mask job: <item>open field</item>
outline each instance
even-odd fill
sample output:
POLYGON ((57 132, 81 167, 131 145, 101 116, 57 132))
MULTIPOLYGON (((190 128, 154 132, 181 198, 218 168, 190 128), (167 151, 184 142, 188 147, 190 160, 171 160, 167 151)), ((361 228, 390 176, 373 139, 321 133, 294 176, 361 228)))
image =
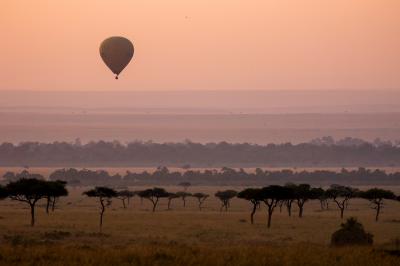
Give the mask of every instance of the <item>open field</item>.
MULTIPOLYGON (((198 211, 197 202, 194 198, 190 198, 185 209, 180 199, 172 200, 172 210, 167 210, 167 199, 162 199, 155 213, 151 212, 150 202, 144 200, 142 204, 137 196, 133 199, 127 209, 123 209, 121 201, 114 198, 112 205, 106 210, 102 235, 98 233, 98 204, 95 200, 82 196, 83 188, 75 189, 69 188, 70 196, 61 199, 55 212, 45 215, 43 200, 37 210, 37 224, 33 229, 29 225, 29 210, 21 203, 5 200, 0 202, 1 207, 0 232, 2 236, 0 248, 0 264, 33 265, 59 264, 100 265, 112 264, 161 265, 399 265, 400 261, 399 257, 388 255, 381 249, 394 249, 393 240, 400 237, 400 202, 388 201, 378 223, 374 221, 374 212, 367 201, 359 199, 351 200, 344 217, 356 216, 370 233, 374 234, 374 247, 334 248, 329 247, 330 237, 340 224, 339 212, 331 202, 329 211, 321 211, 317 200, 306 203, 304 217, 299 219, 295 207, 293 217, 288 217, 284 208, 280 214, 278 206, 274 213, 270 230, 266 226, 266 212, 264 206, 255 214, 255 225, 249 224, 250 204, 244 200, 234 199, 228 212, 219 212, 219 201, 212 196, 206 200, 203 211, 198 211)), ((191 187, 188 192, 203 192, 213 195, 217 190, 227 188, 209 187, 191 187)), ((172 193, 181 189, 173 186, 165 188, 172 193)), ((400 187, 390 188, 399 194, 400 187)), ((136 187, 131 190, 144 189, 136 187)))

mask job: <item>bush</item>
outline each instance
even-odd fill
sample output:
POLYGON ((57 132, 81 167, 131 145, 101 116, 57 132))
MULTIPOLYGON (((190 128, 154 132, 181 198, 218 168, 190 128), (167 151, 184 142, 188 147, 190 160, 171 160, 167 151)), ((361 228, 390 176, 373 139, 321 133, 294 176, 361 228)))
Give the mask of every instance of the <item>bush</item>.
POLYGON ((340 229, 332 234, 331 240, 331 244, 334 246, 357 245, 373 245, 373 235, 365 231, 363 225, 356 220, 358 219, 352 218, 347 219, 346 223, 342 223, 340 229))

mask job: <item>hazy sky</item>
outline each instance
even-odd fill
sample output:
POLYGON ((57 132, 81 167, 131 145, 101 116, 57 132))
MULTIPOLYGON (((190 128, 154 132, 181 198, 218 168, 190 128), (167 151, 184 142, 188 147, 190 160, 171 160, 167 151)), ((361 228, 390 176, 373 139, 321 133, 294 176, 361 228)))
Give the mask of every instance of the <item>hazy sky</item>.
POLYGON ((394 0, 195 0, 47 0, 0 0, 0 90, 204 90, 253 89, 287 89, 292 90, 319 89, 400 89, 400 0, 394 0), (103 63, 98 53, 98 46, 103 39, 114 35, 121 35, 133 40, 136 50, 134 59, 117 82, 103 63))

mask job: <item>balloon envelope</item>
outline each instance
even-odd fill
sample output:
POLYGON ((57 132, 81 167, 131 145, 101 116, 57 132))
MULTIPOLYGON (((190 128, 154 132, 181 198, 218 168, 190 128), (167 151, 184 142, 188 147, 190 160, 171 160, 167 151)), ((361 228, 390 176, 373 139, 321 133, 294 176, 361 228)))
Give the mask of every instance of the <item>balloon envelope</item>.
POLYGON ((123 69, 128 65, 132 58, 134 53, 134 47, 132 43, 127 39, 123 37, 111 37, 106 39, 101 43, 100 48, 100 54, 104 62, 115 75, 116 73, 116 80, 123 69))

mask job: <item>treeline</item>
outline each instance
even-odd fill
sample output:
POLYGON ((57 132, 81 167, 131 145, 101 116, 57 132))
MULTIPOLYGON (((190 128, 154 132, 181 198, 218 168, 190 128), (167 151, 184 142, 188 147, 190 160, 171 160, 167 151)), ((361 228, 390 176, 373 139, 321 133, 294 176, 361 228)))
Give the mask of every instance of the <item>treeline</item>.
MULTIPOLYGON (((241 186, 273 184, 284 184, 288 182, 317 184, 324 186, 334 183, 339 184, 364 185, 400 185, 400 172, 388 173, 382 170, 378 169, 373 170, 364 168, 359 168, 355 170, 348 170, 344 168, 338 172, 325 170, 305 171, 294 171, 289 169, 277 170, 265 170, 257 168, 252 172, 247 172, 242 169, 236 170, 232 168, 224 167, 218 171, 216 170, 187 170, 183 172, 175 171, 171 171, 166 167, 159 167, 153 172, 144 171, 139 173, 127 171, 124 175, 116 174, 113 175, 104 170, 77 169, 73 168, 56 170, 49 175, 49 180, 61 180, 67 182, 71 186, 102 186, 106 185, 113 186, 157 185, 175 185, 185 182, 189 182, 194 185, 236 185, 241 186)), ((40 179, 44 179, 44 177, 38 174, 32 174, 25 170, 19 173, 7 172, 2 176, 5 182, 13 181, 30 176, 40 179)))
MULTIPOLYGON (((392 191, 376 188, 369 189, 364 192, 350 186, 332 185, 326 190, 320 187, 313 187, 308 184, 300 184, 288 183, 283 186, 277 185, 271 185, 259 188, 247 188, 239 192, 232 190, 218 191, 213 195, 221 201, 221 206, 220 211, 227 211, 231 204, 231 200, 236 197, 249 201, 252 205, 250 217, 251 224, 254 224, 254 216, 257 210, 261 208, 261 204, 265 205, 267 213, 267 228, 271 226, 273 213, 277 207, 287 209, 288 216, 292 216, 292 206, 296 205, 298 209, 298 217, 303 218, 306 203, 312 200, 319 200, 321 208, 321 210, 329 209, 329 202, 334 203, 340 211, 340 216, 343 220, 344 213, 348 206, 350 200, 354 198, 362 198, 368 200, 375 211, 375 219, 377 222, 385 201, 390 200, 400 201, 400 196, 396 196, 392 191)), ((197 199, 200 212, 204 203, 210 195, 203 193, 192 193, 186 192, 191 183, 186 182, 180 184, 185 190, 175 193, 167 192, 164 188, 156 187, 138 191, 122 190, 119 191, 107 186, 98 186, 83 192, 83 195, 96 199, 100 205, 100 218, 99 227, 101 232, 103 224, 103 217, 107 207, 111 205, 113 197, 122 200, 124 209, 131 199, 135 196, 148 200, 152 203, 152 210, 154 213, 161 199, 168 199, 168 210, 171 210, 171 200, 180 198, 183 202, 183 207, 185 207, 187 198, 192 197, 197 199)), ((9 182, 4 186, 0 186, 0 199, 9 198, 29 205, 31 214, 31 226, 35 226, 35 209, 38 202, 44 199, 46 200, 46 211, 49 215, 49 206, 52 205, 52 211, 54 211, 54 207, 59 198, 69 195, 66 187, 67 183, 59 180, 55 181, 50 181, 34 178, 30 175, 17 180, 9 182)))
POLYGON ((11 143, 1 143, 0 148, 0 166, 57 166, 74 165, 82 167, 97 166, 149 166, 168 165, 173 166, 214 167, 229 166, 233 167, 256 166, 289 166, 293 167, 318 166, 400 166, 400 146, 396 143, 377 141, 370 143, 357 139, 348 138, 336 142, 328 138, 316 139, 309 143, 293 144, 289 143, 261 145, 245 143, 237 144, 223 142, 202 144, 188 141, 183 143, 169 143, 135 142, 124 144, 117 141, 110 142, 102 141, 81 144, 80 140, 74 143, 62 142, 45 143, 33 142, 26 142, 15 145, 11 143))

